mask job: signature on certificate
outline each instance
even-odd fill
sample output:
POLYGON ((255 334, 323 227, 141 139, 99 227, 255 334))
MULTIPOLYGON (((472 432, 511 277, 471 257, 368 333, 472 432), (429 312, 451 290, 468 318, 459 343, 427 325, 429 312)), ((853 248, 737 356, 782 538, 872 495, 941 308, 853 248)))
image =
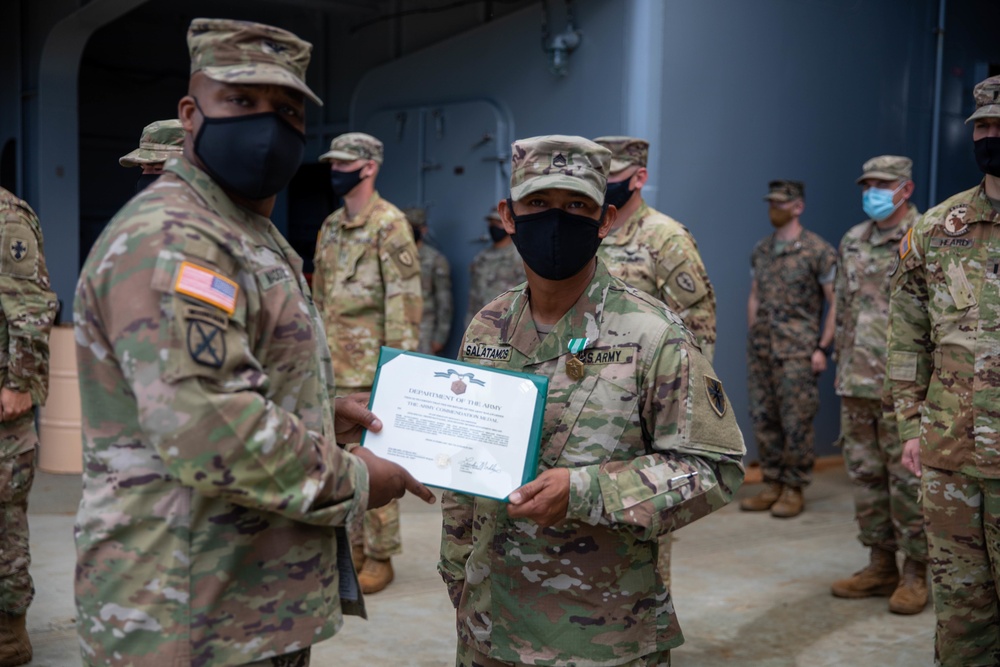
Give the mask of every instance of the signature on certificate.
POLYGON ((461 472, 481 471, 493 474, 503 472, 498 463, 478 460, 473 456, 469 456, 459 461, 459 468, 461 472))

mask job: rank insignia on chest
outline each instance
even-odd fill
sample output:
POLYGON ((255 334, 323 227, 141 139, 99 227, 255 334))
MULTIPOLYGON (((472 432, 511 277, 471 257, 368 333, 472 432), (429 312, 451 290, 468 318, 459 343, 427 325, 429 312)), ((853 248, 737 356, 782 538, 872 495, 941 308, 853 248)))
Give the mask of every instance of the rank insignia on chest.
POLYGON ((187 335, 187 345, 190 356, 196 363, 214 368, 221 368, 225 362, 226 354, 226 345, 224 336, 220 327, 200 320, 188 320, 187 335))
POLYGON ((706 391, 710 405, 719 418, 723 417, 727 409, 727 403, 723 388, 721 381, 715 378, 705 375, 706 391))
POLYGON ((29 245, 25 240, 19 239, 15 239, 11 241, 9 248, 10 254, 13 259, 18 262, 24 259, 28 255, 29 245))
POLYGON ((968 232, 969 228, 965 220, 968 210, 968 204, 959 204, 950 208, 946 215, 943 227, 944 233, 950 236, 960 236, 968 232))

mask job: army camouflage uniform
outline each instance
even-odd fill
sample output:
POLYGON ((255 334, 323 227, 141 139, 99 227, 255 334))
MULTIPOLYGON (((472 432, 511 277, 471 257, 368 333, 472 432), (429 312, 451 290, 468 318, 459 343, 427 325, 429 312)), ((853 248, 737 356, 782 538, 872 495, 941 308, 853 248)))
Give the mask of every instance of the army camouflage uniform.
POLYGON ((757 442, 764 479, 799 488, 809 484, 815 456, 813 421, 819 406, 817 379, 811 368, 811 356, 819 342, 824 299, 821 280, 834 278, 836 252, 830 244, 816 234, 804 229, 797 240, 789 242, 778 252, 774 233, 763 239, 754 248, 751 259, 753 276, 757 283, 759 306, 748 337, 748 381, 751 417, 757 442))
POLYGON ((841 398, 841 442, 846 465, 854 486, 855 510, 862 544, 895 553, 898 548, 915 561, 926 562, 927 552, 922 513, 918 499, 919 479, 902 466, 902 446, 894 415, 883 412, 882 398, 887 350, 889 275, 898 256, 898 243, 920 215, 915 206, 907 204, 909 208, 901 222, 891 229, 881 231, 872 219, 854 226, 843 237, 839 250, 839 268, 835 284, 837 324, 835 342, 837 357, 836 392, 841 398))
POLYGON ((513 243, 498 248, 492 246, 483 250, 476 255, 470 266, 470 284, 466 327, 478 312, 500 294, 524 282, 526 278, 522 259, 513 243))
MULTIPOLYGON (((374 192, 364 207, 350 219, 344 206, 325 218, 318 235, 314 260, 313 289, 316 304, 323 318, 337 379, 336 396, 371 390, 381 345, 413 352, 417 350, 422 310, 420 262, 408 222, 400 210, 374 192)), ((363 526, 351 530, 354 545, 363 545, 366 556, 382 561, 401 552, 398 501, 394 500, 385 506, 365 512, 363 526)), ((349 133, 333 139, 330 151, 320 156, 321 160, 367 157, 382 163, 382 144, 373 138, 360 133, 349 133)))
POLYGON ((120 165, 127 168, 164 163, 171 157, 180 157, 183 153, 183 148, 185 133, 180 121, 176 119, 155 121, 144 128, 141 134, 138 148, 119 158, 120 165))
POLYGON ((424 242, 418 249, 421 271, 421 281, 423 304, 423 314, 420 326, 420 340, 417 351, 432 354, 431 343, 443 346, 447 342, 451 327, 453 304, 451 285, 450 267, 446 258, 440 251, 424 242))
MULTIPOLYGON (((461 360, 549 377, 541 444, 540 472, 557 466, 571 469, 567 519, 547 529, 531 521, 511 519, 504 501, 445 492, 440 571, 457 612, 458 665, 476 664, 474 652, 505 663, 587 666, 669 664, 668 651, 683 641, 669 593, 657 571, 658 537, 724 506, 742 483, 743 439, 715 373, 677 317, 656 300, 614 278, 598 258, 591 284, 548 334, 541 338, 534 323, 526 285, 501 294, 476 317, 464 336, 461 360), (583 379, 574 380, 567 373, 568 341, 585 337, 590 341, 578 357, 585 362, 583 379), (505 356, 488 353, 498 349, 509 351, 505 356)), ((581 138, 553 136, 515 142, 511 195, 519 201, 527 187, 603 190, 609 152, 581 138), (602 172, 579 175, 575 171, 539 176, 535 170, 548 164, 547 156, 566 144, 574 146, 573 162, 583 156, 602 165, 602 172)))
MULTIPOLYGON (((78 627, 85 665, 157 667, 308 664, 307 647, 332 635, 342 626, 342 613, 364 614, 344 528, 368 503, 367 467, 334 443, 332 393, 334 380, 322 324, 302 274, 302 261, 268 219, 237 206, 211 178, 183 158, 173 158, 162 177, 130 201, 109 223, 86 260, 77 289, 74 314, 83 411, 84 489, 76 524, 77 562, 75 585, 78 627)), ((235 64, 242 83, 275 83, 273 60, 308 52, 310 46, 284 30, 240 21, 195 19, 187 36, 193 57, 211 50, 217 67, 205 74, 225 81, 225 62, 235 64), (241 65, 244 57, 257 55, 257 65, 241 65)))
MULTIPOLYGON (((28 204, 4 189, 0 188, 0 332, 0 386, 13 391, 30 394, 32 405, 44 405, 48 389, 49 335, 57 308, 56 296, 50 289, 49 277, 44 257, 43 238, 38 218, 28 204)), ((16 616, 23 615, 32 601, 34 590, 29 572, 30 560, 27 503, 34 476, 35 454, 38 441, 33 410, 13 420, 0 422, 0 536, 0 612, 16 616)))

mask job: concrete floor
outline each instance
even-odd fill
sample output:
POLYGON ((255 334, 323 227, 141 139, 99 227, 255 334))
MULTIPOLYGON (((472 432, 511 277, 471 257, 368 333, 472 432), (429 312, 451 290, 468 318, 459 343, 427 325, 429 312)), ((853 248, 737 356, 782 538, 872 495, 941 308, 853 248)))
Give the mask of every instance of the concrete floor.
MULTIPOLYGON (((757 666, 763 667, 894 666, 918 667, 932 664, 934 615, 930 608, 913 618, 888 614, 886 599, 840 600, 829 595, 829 582, 862 567, 868 556, 856 539, 849 483, 841 467, 821 472, 806 493, 807 511, 796 519, 778 520, 766 514, 742 514, 734 504, 676 533, 673 571, 675 606, 688 642, 672 654, 674 667, 757 666)), ((370 621, 348 618, 340 635, 313 648, 313 666, 386 666, 441 667, 454 664, 453 612, 435 568, 440 528, 439 506, 428 507, 410 499, 403 502, 404 555, 395 560, 396 580, 387 590, 368 598, 370 621)), ((72 575, 74 560, 72 525, 80 490, 79 478, 39 473, 31 496, 32 570, 38 592, 27 621, 35 648, 34 667, 76 667, 81 665, 73 623, 72 575)), ((760 486, 747 485, 740 496, 756 493, 760 486)))

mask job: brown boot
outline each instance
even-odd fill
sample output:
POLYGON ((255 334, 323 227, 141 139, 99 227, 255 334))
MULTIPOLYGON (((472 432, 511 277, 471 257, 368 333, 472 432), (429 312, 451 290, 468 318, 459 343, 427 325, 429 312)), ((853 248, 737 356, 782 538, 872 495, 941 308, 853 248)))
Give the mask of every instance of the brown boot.
POLYGON ((772 516, 780 518, 789 518, 799 515, 804 509, 804 500, 801 488, 789 486, 785 486, 782 491, 777 501, 771 506, 770 511, 772 516))
POLYGON ((903 567, 903 576, 889 600, 889 610, 894 613, 908 615, 920 613, 925 607, 928 601, 928 588, 926 578, 926 564, 906 558, 903 567))
POLYGON ((783 485, 775 481, 765 481, 765 487, 759 494, 744 499, 740 501, 740 509, 746 511, 764 511, 771 508, 781 495, 783 485))
POLYGON ((890 596, 900 583, 900 578, 896 563, 894 552, 884 549, 872 547, 869 565, 848 578, 835 581, 831 587, 831 591, 834 596, 844 598, 863 598, 873 596, 890 596))
POLYGON ((26 630, 25 623, 26 618, 24 614, 15 616, 0 611, 0 667, 15 667, 26 664, 32 660, 32 647, 26 630))
POLYGON ((366 558, 364 552, 364 547, 361 545, 352 545, 351 550, 352 559, 356 572, 361 572, 363 568, 366 558))
POLYGON ((394 574, 390 559, 383 560, 372 558, 366 558, 362 569, 358 577, 359 583, 363 593, 368 594, 376 593, 384 589, 394 578, 394 574))

